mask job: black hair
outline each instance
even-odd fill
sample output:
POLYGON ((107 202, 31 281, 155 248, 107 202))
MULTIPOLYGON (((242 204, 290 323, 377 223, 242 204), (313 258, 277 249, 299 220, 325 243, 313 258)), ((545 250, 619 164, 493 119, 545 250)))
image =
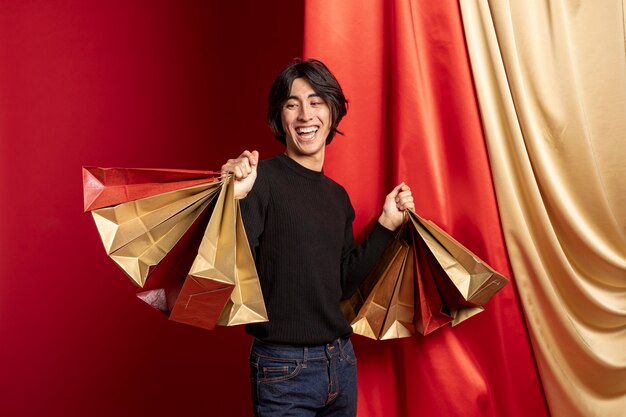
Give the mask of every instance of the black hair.
POLYGON ((343 135, 337 128, 340 122, 347 112, 347 102, 340 85, 335 77, 323 63, 316 59, 310 59, 304 60, 296 59, 277 76, 270 89, 267 115, 269 126, 278 140, 284 145, 286 144, 286 136, 282 124, 282 110, 285 103, 289 98, 292 84, 295 79, 302 78, 309 82, 314 91, 327 103, 331 112, 331 124, 330 131, 326 140, 326 144, 330 144, 336 132, 343 135))

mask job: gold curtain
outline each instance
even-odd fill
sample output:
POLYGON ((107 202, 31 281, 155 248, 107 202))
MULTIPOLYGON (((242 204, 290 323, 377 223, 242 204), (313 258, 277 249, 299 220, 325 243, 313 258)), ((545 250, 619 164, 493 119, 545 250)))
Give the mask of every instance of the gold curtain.
POLYGON ((552 415, 556 417, 626 416, 626 45, 624 0, 460 0, 463 22, 483 121, 506 243, 525 312, 545 392, 552 415))

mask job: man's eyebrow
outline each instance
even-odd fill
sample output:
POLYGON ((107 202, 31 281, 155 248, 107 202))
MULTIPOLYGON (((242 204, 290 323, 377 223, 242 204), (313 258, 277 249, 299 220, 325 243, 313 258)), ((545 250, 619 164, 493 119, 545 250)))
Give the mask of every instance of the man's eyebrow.
MULTIPOLYGON (((316 93, 312 93, 308 95, 307 98, 320 97, 320 95, 316 93)), ((293 100, 297 100, 300 98, 296 96, 290 96, 286 99, 288 100, 295 99, 293 100)))

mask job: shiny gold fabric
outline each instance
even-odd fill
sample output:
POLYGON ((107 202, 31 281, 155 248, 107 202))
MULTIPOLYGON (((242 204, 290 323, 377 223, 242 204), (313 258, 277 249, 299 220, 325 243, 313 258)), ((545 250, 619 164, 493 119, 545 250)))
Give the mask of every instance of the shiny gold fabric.
POLYGON ((462 15, 474 78, 479 100, 506 242, 528 323, 547 399, 554 417, 626 416, 626 46, 624 0, 593 1, 460 0, 462 15))

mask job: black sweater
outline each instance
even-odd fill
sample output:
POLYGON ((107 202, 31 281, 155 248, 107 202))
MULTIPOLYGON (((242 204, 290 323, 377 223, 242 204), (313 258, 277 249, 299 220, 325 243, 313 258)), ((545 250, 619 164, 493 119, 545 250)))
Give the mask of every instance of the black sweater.
POLYGON ((307 169, 285 155, 259 162, 257 179, 251 192, 241 201, 242 213, 247 235, 254 255, 270 322, 246 325, 246 331, 256 337, 267 342, 297 345, 317 345, 326 343, 352 332, 340 309, 340 301, 353 293, 380 256, 393 233, 378 223, 360 247, 355 247, 352 228, 354 211, 344 188, 320 172, 307 169))

